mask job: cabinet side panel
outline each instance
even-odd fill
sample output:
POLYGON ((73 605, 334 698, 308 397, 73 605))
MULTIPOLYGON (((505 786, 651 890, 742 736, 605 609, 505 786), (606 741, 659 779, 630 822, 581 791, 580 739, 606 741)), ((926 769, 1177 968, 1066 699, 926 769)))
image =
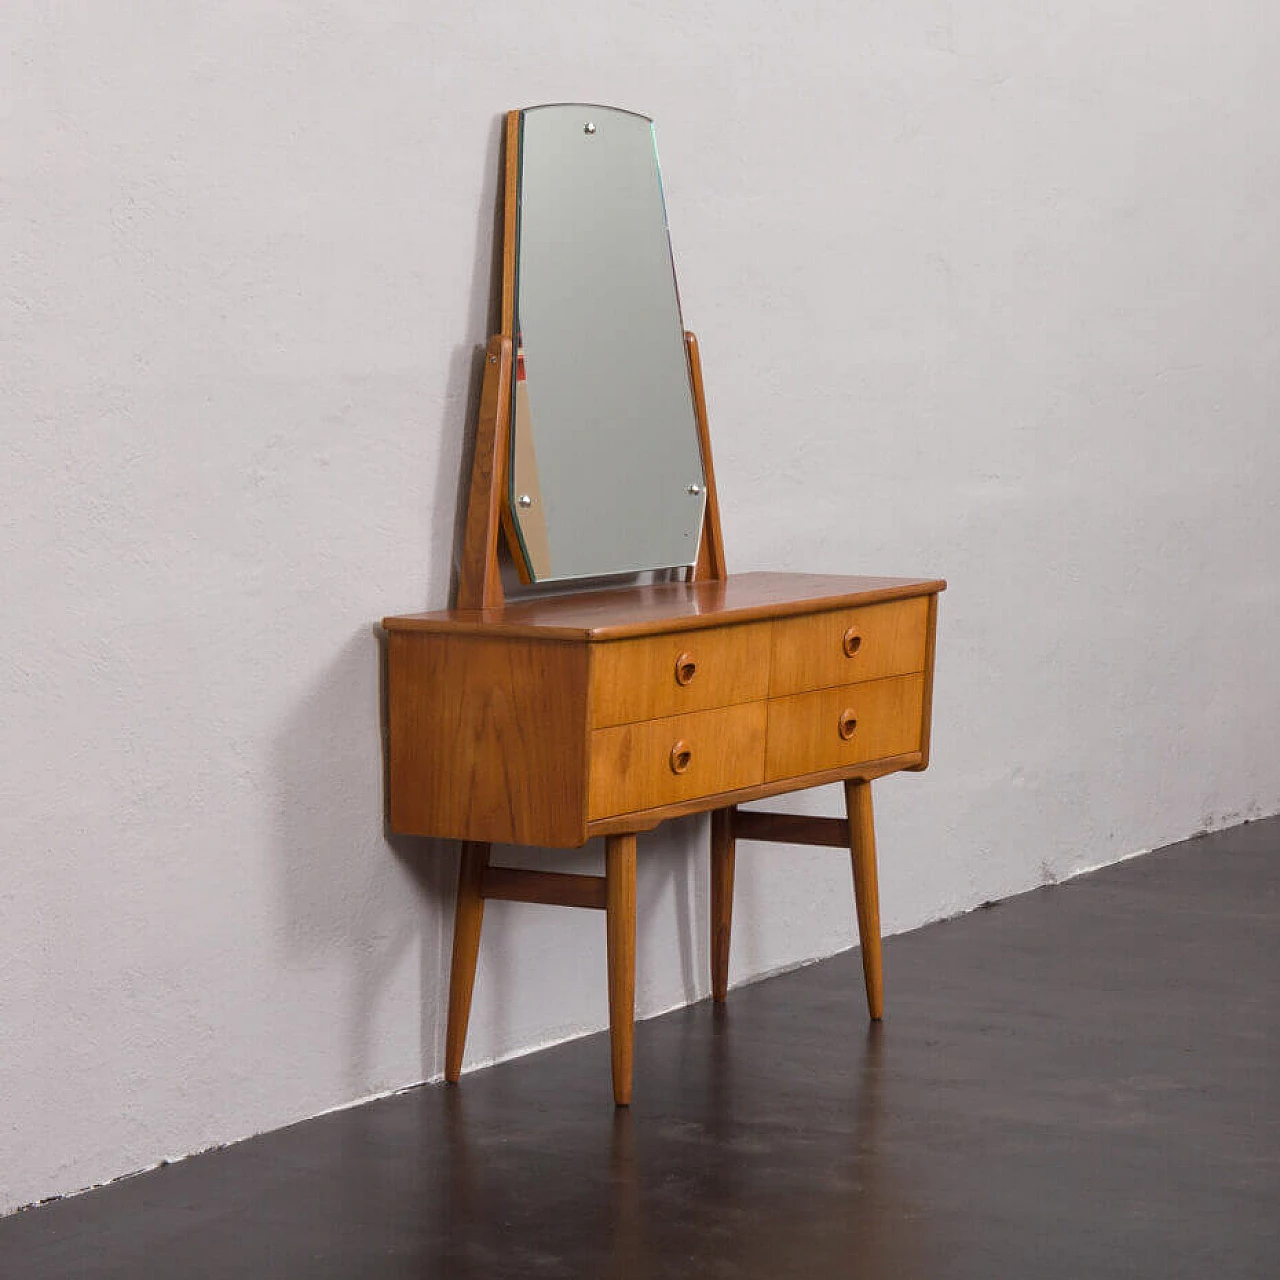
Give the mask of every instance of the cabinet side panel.
POLYGON ((391 826, 399 833, 572 848, 585 841, 585 792, 587 712, 587 654, 585 645, 459 635, 393 634, 389 637, 388 692, 391 826))
POLYGON ((912 771, 922 771, 928 767, 930 756, 933 692, 936 651, 936 627, 939 595, 935 592, 929 598, 926 626, 925 656, 921 736, 920 747, 922 758, 919 764, 912 767, 912 771))

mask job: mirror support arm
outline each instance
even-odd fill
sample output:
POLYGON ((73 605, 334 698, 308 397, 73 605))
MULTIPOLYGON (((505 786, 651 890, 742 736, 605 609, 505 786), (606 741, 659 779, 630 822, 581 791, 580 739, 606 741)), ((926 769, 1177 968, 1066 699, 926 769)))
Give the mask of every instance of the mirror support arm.
POLYGON ((460 609, 501 608, 505 599, 500 576, 498 555, 508 459, 511 374, 511 338, 501 334, 491 337, 487 348, 457 586, 456 607, 460 609))
POLYGON ((686 330, 684 336, 704 473, 706 496, 702 533, 697 559, 689 576, 691 581, 723 580, 727 575, 716 484, 713 467, 701 364, 697 339, 693 332, 686 330))

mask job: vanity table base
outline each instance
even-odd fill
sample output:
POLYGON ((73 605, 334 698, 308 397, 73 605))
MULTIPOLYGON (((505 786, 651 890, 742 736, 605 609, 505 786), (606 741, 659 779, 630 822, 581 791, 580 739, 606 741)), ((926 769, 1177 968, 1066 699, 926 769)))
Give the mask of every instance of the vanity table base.
POLYGON ((859 942, 870 1018, 877 1021, 883 1018, 883 977, 877 869, 870 779, 853 777, 844 781, 847 819, 738 810, 735 806, 712 813, 711 840, 711 960, 713 1000, 723 1002, 727 995, 736 845, 737 839, 848 848, 851 852, 859 942))
POLYGON ((745 840, 843 847, 851 852, 856 913, 870 1016, 883 1014, 883 985, 871 781, 890 772, 921 769, 927 764, 938 581, 747 574, 720 580, 624 589, 387 619, 389 752, 392 826, 401 833, 462 839, 446 1044, 445 1079, 456 1082, 461 1071, 486 898, 603 910, 606 916, 607 966, 614 1091, 619 1106, 630 1101, 635 978, 635 867, 637 835, 674 816, 711 813, 711 969, 713 997, 727 995, 736 843, 745 840), (575 849, 595 835, 605 838, 605 875, 597 876, 492 866, 492 842, 575 849), (846 820, 744 811, 741 804, 837 781, 845 787, 846 820))
MULTIPOLYGON (((460 1079, 486 898, 604 910, 606 914, 607 970, 613 1091, 616 1105, 629 1105, 632 1091, 634 1026, 636 834, 606 836, 604 877, 491 866, 488 843, 464 842, 457 895, 446 1040, 445 1081, 456 1084, 460 1079)), ((855 778, 844 781, 848 820, 744 811, 728 806, 711 813, 711 965, 713 1000, 723 1003, 727 996, 736 844, 738 839, 851 848, 856 914, 869 1013, 874 1021, 883 1017, 883 980, 875 844, 869 780, 855 778)))
POLYGON ((447 1023, 445 1080, 454 1084, 460 1079, 474 986, 485 900, 492 899, 605 910, 606 916, 607 961, 613 1086, 616 1105, 628 1105, 631 1098, 634 1024, 636 835, 625 834, 606 837, 606 872, 604 876, 535 871, 490 865, 491 845, 479 842, 464 842, 456 902, 447 1023))

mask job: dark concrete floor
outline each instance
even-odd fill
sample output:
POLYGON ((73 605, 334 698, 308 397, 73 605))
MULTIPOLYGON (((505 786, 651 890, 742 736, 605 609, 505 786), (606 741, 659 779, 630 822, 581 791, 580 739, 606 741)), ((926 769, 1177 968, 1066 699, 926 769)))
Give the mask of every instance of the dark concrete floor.
POLYGON ((868 1029, 856 952, 733 992, 723 1012, 705 1002, 638 1026, 635 1106, 614 1114, 605 1037, 595 1036, 464 1077, 461 1088, 432 1086, 307 1123, 0 1221, 0 1275, 15 1280, 124 1277, 769 1277, 937 1278, 1280 1277, 1280 818, 1195 840, 887 942, 889 1016, 880 1029, 868 1029))

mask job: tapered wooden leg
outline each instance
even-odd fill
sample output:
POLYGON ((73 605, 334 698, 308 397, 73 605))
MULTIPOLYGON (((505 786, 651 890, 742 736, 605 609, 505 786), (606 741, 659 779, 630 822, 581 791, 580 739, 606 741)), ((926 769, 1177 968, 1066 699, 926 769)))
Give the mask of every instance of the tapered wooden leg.
POLYGON ((606 837, 606 887, 607 957, 613 1090, 616 1105, 625 1106, 631 1102, 633 1058, 636 900, 635 894, 636 837, 631 834, 606 837))
POLYGON ((727 993, 732 920, 735 865, 735 840, 733 832, 734 809, 724 808, 711 812, 711 971, 713 1000, 724 1003, 727 993))
POLYGON ((476 970, 484 907, 481 886, 490 855, 490 844, 481 842, 464 842, 457 895, 453 940, 446 1039, 445 1080, 456 1084, 461 1073, 476 970))
POLYGON ((848 818, 858 927, 865 983, 870 1017, 878 1021, 883 1015, 883 977, 877 872, 871 788, 870 782, 852 778, 844 783, 848 818))

